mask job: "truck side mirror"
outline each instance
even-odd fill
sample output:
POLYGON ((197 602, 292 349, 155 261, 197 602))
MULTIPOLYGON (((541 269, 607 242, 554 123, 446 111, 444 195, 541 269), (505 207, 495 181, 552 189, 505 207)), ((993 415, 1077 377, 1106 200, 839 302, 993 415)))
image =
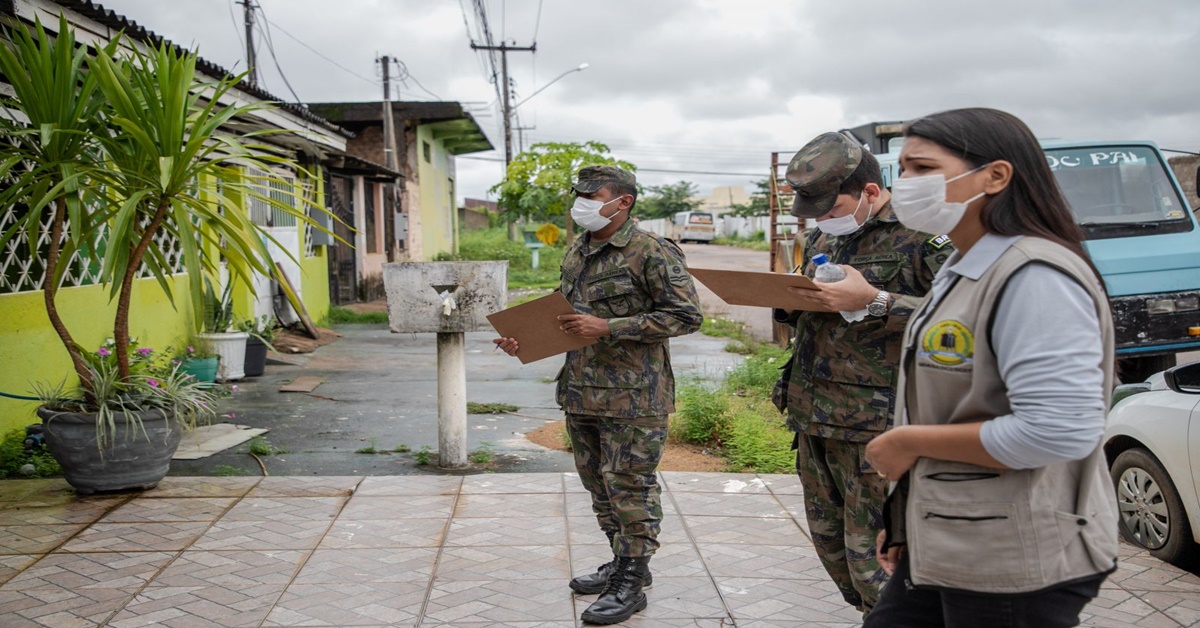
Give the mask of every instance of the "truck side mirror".
POLYGON ((1163 373, 1165 382, 1168 388, 1176 392, 1184 394, 1200 394, 1200 362, 1194 362, 1189 364, 1177 366, 1168 370, 1163 373))

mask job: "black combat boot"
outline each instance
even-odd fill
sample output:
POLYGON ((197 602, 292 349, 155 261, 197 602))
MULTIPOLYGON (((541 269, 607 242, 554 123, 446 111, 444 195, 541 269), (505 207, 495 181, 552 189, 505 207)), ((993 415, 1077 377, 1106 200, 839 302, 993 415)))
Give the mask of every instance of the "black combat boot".
POLYGON ((627 620, 635 613, 647 607, 647 599, 642 590, 650 581, 651 577, 648 565, 650 557, 620 557, 616 559, 616 565, 605 589, 598 599, 583 612, 581 618, 585 623, 602 624, 615 624, 627 620))
MULTIPOLYGON (((597 594, 603 592, 607 585, 609 579, 617 564, 617 559, 614 555, 613 560, 599 567, 595 573, 577 577, 572 579, 569 584, 570 588, 578 594, 597 594)), ((606 531, 611 546, 616 533, 610 531, 606 531)), ((648 576, 643 586, 649 586, 652 579, 648 576)))

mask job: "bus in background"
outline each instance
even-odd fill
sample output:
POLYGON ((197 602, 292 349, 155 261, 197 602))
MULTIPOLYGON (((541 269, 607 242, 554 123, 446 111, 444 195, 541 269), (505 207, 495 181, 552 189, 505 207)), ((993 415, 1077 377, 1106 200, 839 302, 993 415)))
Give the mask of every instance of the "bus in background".
POLYGON ((702 243, 710 243, 716 236, 713 213, 693 211, 683 211, 674 214, 671 231, 672 239, 680 243, 691 241, 702 243))

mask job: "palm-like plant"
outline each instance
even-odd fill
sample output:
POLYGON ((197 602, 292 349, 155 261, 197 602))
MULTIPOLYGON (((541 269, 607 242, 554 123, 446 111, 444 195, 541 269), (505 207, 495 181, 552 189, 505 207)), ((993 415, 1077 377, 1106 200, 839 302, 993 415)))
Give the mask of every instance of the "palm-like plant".
MULTIPOLYGON (((58 312, 55 298, 74 254, 93 248, 97 222, 88 208, 88 182, 101 155, 96 132, 100 125, 103 102, 95 75, 86 71, 87 47, 78 47, 64 17, 60 19, 58 36, 51 40, 39 20, 32 31, 22 27, 6 33, 11 46, 0 45, 0 70, 12 86, 15 97, 0 99, 7 115, 0 116, 0 135, 4 136, 0 174, 6 185, 0 195, 0 206, 24 205, 27 211, 0 236, 0 249, 13 238, 23 236, 37 244, 45 211, 51 212, 48 252, 44 261, 43 297, 49 320, 68 352, 77 375, 87 388, 91 378, 77 345, 58 312)), ((103 49, 110 54, 117 47, 115 40, 103 49)))
MULTIPOLYGON (((48 211, 52 216, 43 287, 47 314, 71 358, 82 389, 83 405, 112 418, 104 409, 139 410, 129 395, 140 385, 137 375, 131 372, 129 314, 134 284, 144 268, 173 302, 170 261, 157 242, 173 239, 181 246, 195 322, 202 320, 204 278, 224 259, 232 275, 250 284, 253 273, 271 274, 273 264, 265 241, 271 238, 250 217, 246 202, 256 198, 271 208, 323 229, 308 216, 309 200, 291 192, 262 192, 276 177, 251 175, 277 167, 300 172, 297 163, 277 148, 257 144, 259 136, 283 131, 233 132, 235 118, 249 119, 271 104, 240 104, 231 92, 241 77, 203 82, 196 72, 197 55, 163 42, 145 51, 119 48, 119 38, 93 50, 78 46, 69 23, 60 17, 58 33, 52 39, 39 22, 31 29, 19 24, 6 32, 9 46, 0 45, 0 70, 11 82, 16 96, 1 103, 12 115, 0 117, 0 174, 0 206, 25 205, 29 210, 0 236, 0 248, 15 237, 30 237, 36 256, 39 228, 48 211), (113 334, 116 361, 115 386, 92 384, 97 375, 58 314, 54 298, 71 259, 99 266, 98 277, 116 301, 113 334)), ((161 407, 161 399, 146 397, 147 407, 161 407)))

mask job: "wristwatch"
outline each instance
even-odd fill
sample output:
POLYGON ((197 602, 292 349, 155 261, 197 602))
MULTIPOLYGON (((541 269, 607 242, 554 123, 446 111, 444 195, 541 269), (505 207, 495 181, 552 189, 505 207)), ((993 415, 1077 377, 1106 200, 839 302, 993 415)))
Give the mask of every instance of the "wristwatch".
POLYGON ((888 312, 891 298, 889 293, 882 289, 867 306, 867 311, 870 316, 879 317, 885 316, 888 312))

